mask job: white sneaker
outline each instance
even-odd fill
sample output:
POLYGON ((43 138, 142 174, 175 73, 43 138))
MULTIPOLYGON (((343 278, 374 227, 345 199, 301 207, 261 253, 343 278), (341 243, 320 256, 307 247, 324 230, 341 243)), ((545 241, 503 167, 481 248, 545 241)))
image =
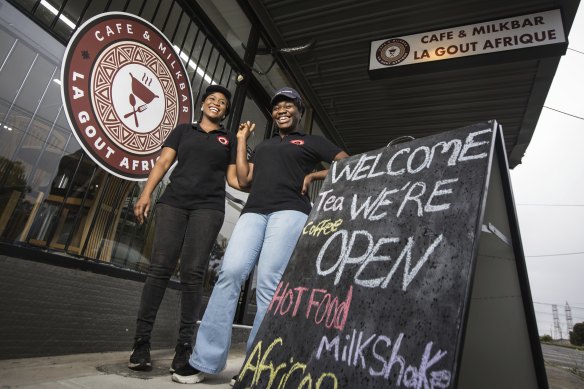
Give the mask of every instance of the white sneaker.
POLYGON ((197 369, 193 368, 187 362, 186 366, 176 370, 172 375, 172 381, 185 384, 194 384, 202 382, 205 378, 205 374, 197 369))

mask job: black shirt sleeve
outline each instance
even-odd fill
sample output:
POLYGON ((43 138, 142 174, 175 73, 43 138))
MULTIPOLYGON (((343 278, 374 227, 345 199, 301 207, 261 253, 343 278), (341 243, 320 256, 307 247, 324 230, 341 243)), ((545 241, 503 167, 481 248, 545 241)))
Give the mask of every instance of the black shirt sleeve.
POLYGON ((179 125, 173 129, 164 142, 162 146, 163 147, 169 147, 175 150, 176 151, 178 151, 181 137, 182 137, 184 131, 185 125, 186 124, 181 124, 179 125))
POLYGON ((322 161, 330 163, 334 160, 334 157, 343 150, 337 146, 324 137, 316 135, 312 135, 315 148, 319 154, 322 161))

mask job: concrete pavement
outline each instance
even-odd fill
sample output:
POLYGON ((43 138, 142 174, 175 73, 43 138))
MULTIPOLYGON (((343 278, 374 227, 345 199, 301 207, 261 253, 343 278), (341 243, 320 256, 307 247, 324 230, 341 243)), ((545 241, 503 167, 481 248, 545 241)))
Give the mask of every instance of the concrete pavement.
MULTIPOLYGON (((127 364, 130 352, 114 352, 6 360, 0 360, 0 389, 29 388, 53 389, 68 388, 99 389, 104 388, 120 389, 181 388, 180 384, 172 382, 168 369, 173 356, 173 350, 156 350, 152 351, 153 367, 152 372, 135 372, 128 369, 127 364)), ((218 375, 208 377, 204 382, 197 384, 196 389, 227 389, 232 376, 237 374, 244 361, 245 346, 242 342, 232 345, 228 359, 226 369, 218 375)), ((546 368, 550 389, 579 389, 584 388, 584 378, 580 377, 569 370, 556 365, 546 363, 546 368)))
MULTIPOLYGON (((148 389, 181 388, 180 384, 172 382, 168 370, 175 350, 152 350, 153 369, 149 372, 135 372, 126 368, 130 352, 119 352, 84 354, 35 358, 0 360, 0 389, 20 388, 24 389, 33 388, 51 389, 64 388, 77 388, 148 389)), ((235 344, 230 351, 226 369, 218 375, 207 377, 205 381, 197 385, 197 389, 212 388, 217 389, 230 388, 229 382, 233 376, 237 374, 244 361, 245 351, 245 344, 235 344)))
POLYGON ((584 388, 584 377, 579 376, 574 372, 567 369, 563 367, 552 365, 546 362, 546 371, 548 379, 549 389, 580 389, 584 388))

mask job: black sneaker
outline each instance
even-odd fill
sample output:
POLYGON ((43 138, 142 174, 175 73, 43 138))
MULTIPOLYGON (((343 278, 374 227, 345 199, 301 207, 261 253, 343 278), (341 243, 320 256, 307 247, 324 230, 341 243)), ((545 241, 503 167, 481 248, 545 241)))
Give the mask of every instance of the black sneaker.
POLYGON ((237 381, 238 375, 234 375, 236 376, 233 376, 230 382, 230 386, 234 386, 237 381))
POLYGON ((178 369, 186 365, 190 357, 192 351, 192 347, 190 343, 186 342, 181 344, 177 344, 175 348, 175 352, 173 360, 169 369, 170 373, 174 373, 178 369))
POLYGON ((204 373, 195 368, 191 367, 188 362, 186 365, 180 368, 176 369, 175 373, 172 376, 172 381, 185 384, 195 384, 203 381, 205 377, 204 373))
POLYGON ((133 370, 144 371, 148 371, 152 369, 151 359, 150 352, 150 343, 148 339, 139 338, 135 340, 129 362, 127 367, 133 370))

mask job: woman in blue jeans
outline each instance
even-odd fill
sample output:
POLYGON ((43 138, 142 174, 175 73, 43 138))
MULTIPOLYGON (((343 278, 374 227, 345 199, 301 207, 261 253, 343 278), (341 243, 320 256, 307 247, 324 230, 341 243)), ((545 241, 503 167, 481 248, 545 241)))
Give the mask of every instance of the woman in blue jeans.
POLYGON ((299 127, 303 109, 301 97, 294 89, 287 87, 277 91, 272 99, 272 117, 279 131, 278 135, 264 141, 256 147, 251 162, 247 161, 246 152, 247 141, 255 126, 249 122, 242 123, 237 134, 238 142, 236 170, 239 184, 243 187, 250 187, 250 195, 234 230, 225 253, 223 264, 198 331, 194 350, 187 365, 177 370, 172 377, 174 381, 182 383, 198 383, 204 379, 204 373, 215 374, 224 369, 230 345, 233 320, 242 285, 256 264, 258 265, 256 293, 257 299, 257 311, 247 345, 248 352, 279 281, 285 269, 311 209, 310 200, 306 193, 311 181, 324 179, 327 171, 312 172, 321 161, 329 163, 347 156, 345 152, 324 138, 303 133, 299 127))
POLYGON ((143 289, 138 314, 133 348, 128 367, 134 370, 151 370, 150 339, 155 319, 169 280, 180 258, 181 312, 179 332, 173 360, 170 368, 171 372, 186 364, 191 353, 195 327, 201 305, 203 278, 208 265, 210 252, 224 220, 225 202, 225 182, 239 189, 235 164, 236 160, 236 138, 222 127, 221 122, 228 113, 231 95, 227 89, 219 85, 210 85, 202 96, 201 117, 198 123, 188 123, 177 126, 164 142, 161 154, 149 176, 142 193, 134 207, 134 213, 140 223, 148 216, 152 192, 173 164, 177 162, 164 193, 158 201, 156 222, 149 271, 143 289))

